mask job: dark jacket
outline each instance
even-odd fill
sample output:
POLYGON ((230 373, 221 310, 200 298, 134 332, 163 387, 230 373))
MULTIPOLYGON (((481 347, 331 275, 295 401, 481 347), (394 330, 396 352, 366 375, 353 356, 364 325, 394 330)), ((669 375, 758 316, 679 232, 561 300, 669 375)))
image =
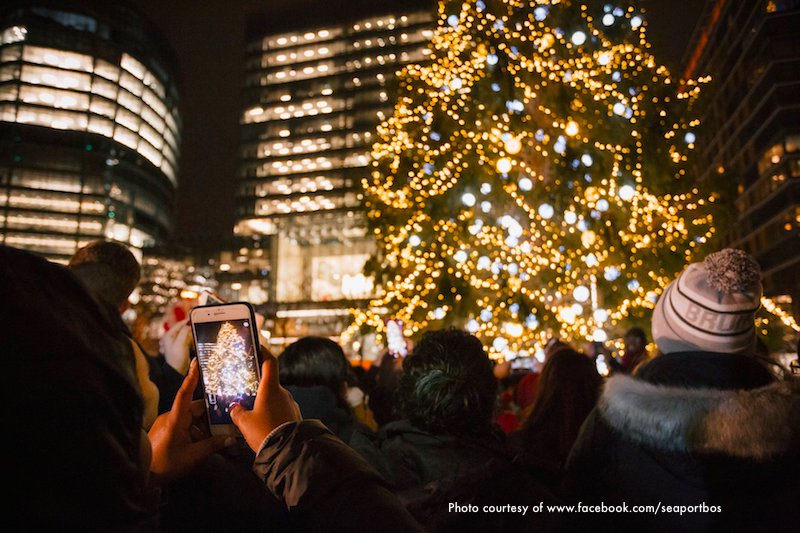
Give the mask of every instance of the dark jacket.
POLYGON ((651 505, 659 509, 644 513, 575 515, 592 518, 580 526, 588 530, 617 530, 625 526, 650 531, 786 531, 796 527, 800 485, 798 454, 800 450, 800 389, 796 382, 776 382, 756 360, 740 355, 694 352, 663 355, 642 367, 637 377, 617 376, 609 379, 597 407, 585 423, 567 462, 567 489, 575 500, 590 504, 620 505, 651 505), (695 506, 682 514, 666 506, 695 506))
POLYGON ((422 530, 386 486, 385 481, 357 454, 317 421, 311 420, 283 425, 266 439, 255 459, 254 471, 276 498, 286 506, 295 517, 297 530, 312 531, 351 531, 412 532, 422 530))
POLYGON ((553 496, 514 462, 500 435, 488 435, 482 438, 429 433, 416 428, 407 421, 402 420, 385 425, 376 436, 355 434, 352 444, 389 482, 397 495, 414 517, 430 531, 518 531, 551 526, 550 518, 542 515, 506 513, 483 513, 483 505, 530 505, 535 502, 558 503, 553 496), (478 505, 479 512, 462 513, 450 511, 449 504, 456 502, 460 505, 478 505))
POLYGON ((153 528, 154 497, 148 493, 142 447, 142 403, 133 369, 134 363, 130 342, 117 328, 114 315, 107 312, 66 268, 26 252, 0 245, 0 355, 4 363, 4 414, 9 433, 9 450, 4 462, 4 479, 11 490, 6 502, 6 522, 30 530, 123 531, 153 528))
POLYGON ((301 387, 289 385, 286 387, 300 408, 303 419, 318 419, 338 437, 346 443, 350 442, 352 435, 356 431, 371 433, 370 428, 357 420, 354 414, 340 405, 340 399, 326 386, 301 387))

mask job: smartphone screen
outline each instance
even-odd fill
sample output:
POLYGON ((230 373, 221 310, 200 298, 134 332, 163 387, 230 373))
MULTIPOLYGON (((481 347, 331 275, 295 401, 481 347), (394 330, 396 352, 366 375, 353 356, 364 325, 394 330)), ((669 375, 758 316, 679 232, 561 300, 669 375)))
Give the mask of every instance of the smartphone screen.
POLYGON ((192 325, 195 336, 196 349, 202 377, 209 420, 212 427, 222 425, 232 425, 229 410, 230 405, 235 402, 248 409, 252 409, 259 382, 257 355, 257 345, 254 332, 255 325, 252 315, 249 311, 243 317, 241 312, 226 312, 226 308, 237 306, 250 310, 243 304, 231 304, 204 308, 195 308, 192 314, 192 325), (202 311, 208 309, 220 311, 202 311))
POLYGON ((387 347, 390 354, 396 357, 396 356, 405 357, 407 354, 407 346, 405 337, 403 333, 403 322, 398 319, 389 319, 386 324, 387 347))

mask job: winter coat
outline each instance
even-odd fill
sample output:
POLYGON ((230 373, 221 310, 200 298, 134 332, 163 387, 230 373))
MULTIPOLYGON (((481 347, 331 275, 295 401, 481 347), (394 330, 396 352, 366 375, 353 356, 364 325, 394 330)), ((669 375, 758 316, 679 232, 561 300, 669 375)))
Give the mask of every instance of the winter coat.
POLYGON ((356 453, 316 420, 308 420, 283 425, 267 437, 256 456, 254 470, 257 476, 264 481, 268 490, 294 515, 297 524, 292 528, 299 531, 351 531, 412 532, 422 530, 386 486, 385 481, 356 453))
POLYGON ((288 385, 286 387, 300 408, 304 419, 318 419, 338 437, 346 443, 349 443, 353 434, 356 430, 370 434, 372 429, 357 420, 354 414, 340 405, 338 397, 326 386, 301 387, 288 385))
POLYGON ((739 355, 696 352, 665 354, 642 367, 636 378, 622 375, 609 379, 596 409, 587 419, 567 462, 567 489, 577 503, 615 505, 649 505, 654 507, 647 513, 605 513, 573 515, 584 519, 580 529, 605 531, 629 526, 642 531, 796 531, 800 498, 800 389, 796 382, 778 382, 754 359, 739 355))
POLYGON ((482 438, 430 433, 418 429, 404 419, 387 425, 373 436, 356 433, 351 443, 388 481, 397 495, 414 517, 430 531, 523 531, 552 527, 552 517, 541 515, 501 512, 497 513, 483 512, 483 505, 528 505, 542 503, 558 503, 554 496, 513 461, 513 456, 505 446, 501 435, 488 435, 482 438), (461 505, 477 505, 479 512, 460 513, 451 511, 449 506, 452 502, 461 505))
POLYGON ((5 522, 17 529, 36 531, 117 531, 144 530, 154 527, 155 496, 148 491, 143 459, 142 402, 134 372, 134 360, 130 342, 116 327, 117 317, 98 303, 70 271, 41 257, 0 245, 0 350, 6 382, 3 406, 9 431, 7 453, 4 460, 4 479, 11 495, 5 498, 5 522))

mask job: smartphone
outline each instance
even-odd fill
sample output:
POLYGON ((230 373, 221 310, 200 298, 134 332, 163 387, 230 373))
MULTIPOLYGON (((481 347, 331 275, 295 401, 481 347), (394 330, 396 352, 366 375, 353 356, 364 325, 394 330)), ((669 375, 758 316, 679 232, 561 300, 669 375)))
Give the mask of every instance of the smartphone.
POLYGON ((525 369, 533 370, 536 368, 538 361, 533 357, 518 357, 511 360, 510 365, 512 370, 516 370, 525 369))
POLYGON ((387 346, 389 354, 395 357, 405 357, 407 354, 407 346, 406 339, 403 332, 403 321, 398 319, 389 319, 386 323, 386 328, 387 346))
POLYGON ((605 355, 601 353, 595 356, 595 363, 596 369, 599 375, 606 377, 610 374, 610 368, 609 364, 605 355))
POLYGON ((210 428, 212 435, 239 435, 239 431, 231 421, 229 409, 232 403, 236 402, 248 409, 253 408, 260 377, 258 354, 259 344, 257 338, 255 312, 249 304, 241 302, 226 304, 195 307, 190 314, 192 328, 202 381, 210 428))

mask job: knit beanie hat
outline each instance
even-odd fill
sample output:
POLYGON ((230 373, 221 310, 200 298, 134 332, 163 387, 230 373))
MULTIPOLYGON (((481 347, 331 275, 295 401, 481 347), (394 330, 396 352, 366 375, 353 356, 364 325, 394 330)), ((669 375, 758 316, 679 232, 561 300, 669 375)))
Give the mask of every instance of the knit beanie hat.
POLYGON ((742 250, 724 249, 706 257, 702 263, 693 263, 671 283, 667 287, 655 306, 652 324, 653 338, 662 353, 697 351, 746 354, 753 352, 756 337, 754 316, 759 307, 762 293, 760 268, 754 259, 742 250))

